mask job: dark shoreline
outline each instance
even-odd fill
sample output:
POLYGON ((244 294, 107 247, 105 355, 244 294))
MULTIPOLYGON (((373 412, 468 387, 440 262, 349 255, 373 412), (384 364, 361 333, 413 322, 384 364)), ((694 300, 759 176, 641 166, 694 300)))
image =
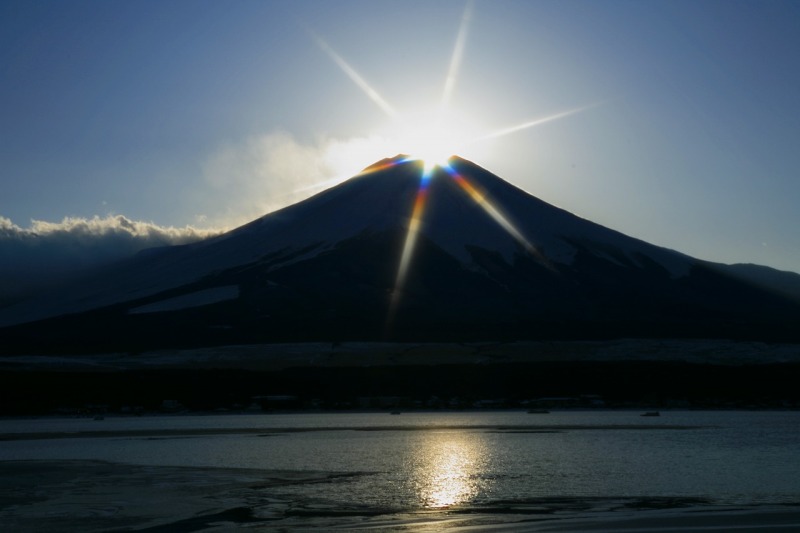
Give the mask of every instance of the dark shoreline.
POLYGON ((5 441, 77 438, 109 438, 130 437, 134 438, 157 437, 175 437, 217 435, 246 435, 269 436, 293 433, 326 432, 331 431, 360 431, 364 432, 387 431, 430 431, 453 430, 505 432, 556 432, 589 430, 626 431, 680 430, 704 429, 709 426, 665 424, 653 425, 632 424, 596 425, 587 424, 573 425, 524 425, 415 425, 309 427, 215 428, 164 429, 118 430, 96 430, 61 432, 48 432, 0 433, 0 442, 5 441))
POLYGON ((327 411, 451 409, 555 408, 724 409, 800 409, 800 362, 751 365, 718 365, 681 362, 625 361, 564 361, 560 362, 508 362, 413 365, 295 366, 273 370, 185 367, 124 370, 59 371, 51 370, 0 370, 0 416, 64 414, 150 413, 169 411, 207 412, 217 410, 243 411, 248 408, 266 411, 327 411))

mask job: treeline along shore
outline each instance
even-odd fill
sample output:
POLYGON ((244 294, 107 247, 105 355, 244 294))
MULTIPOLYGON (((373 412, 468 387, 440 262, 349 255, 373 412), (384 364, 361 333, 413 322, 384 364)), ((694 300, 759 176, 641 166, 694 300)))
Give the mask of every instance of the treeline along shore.
POLYGON ((271 370, 223 368, 171 368, 119 370, 68 370, 5 369, 0 374, 0 414, 6 416, 25 415, 199 411, 257 411, 395 409, 552 408, 614 408, 637 407, 670 408, 800 408, 800 363, 727 365, 680 362, 626 361, 566 361, 469 364, 378 364, 370 366, 293 366, 271 370))

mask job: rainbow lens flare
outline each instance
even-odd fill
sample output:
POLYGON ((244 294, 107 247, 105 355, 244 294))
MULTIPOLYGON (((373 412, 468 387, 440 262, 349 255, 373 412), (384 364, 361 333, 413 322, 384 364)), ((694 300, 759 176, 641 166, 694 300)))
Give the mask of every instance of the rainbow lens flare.
POLYGON ((395 318, 405 283, 412 261, 418 237, 423 225, 423 220, 430 190, 430 183, 437 168, 441 170, 455 182, 467 195, 474 202, 495 222, 517 242, 521 245, 524 250, 547 268, 553 268, 547 259, 501 211, 499 207, 489 199, 487 194, 465 176, 456 171, 450 164, 440 164, 433 167, 425 166, 421 174, 419 186, 417 190, 405 239, 392 292, 387 322, 387 331, 389 331, 395 318))

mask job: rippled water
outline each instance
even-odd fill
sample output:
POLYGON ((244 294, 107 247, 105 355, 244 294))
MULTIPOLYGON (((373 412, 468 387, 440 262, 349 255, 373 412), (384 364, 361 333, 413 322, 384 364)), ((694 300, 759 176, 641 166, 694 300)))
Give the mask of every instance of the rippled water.
POLYGON ((197 416, 170 416, 137 418, 12 420, 0 421, 0 434, 103 431, 107 436, 63 438, 19 438, 0 442, 0 456, 4 459, 90 459, 134 464, 314 471, 354 474, 333 483, 287 485, 279 490, 281 496, 393 509, 419 509, 458 506, 488 507, 558 498, 695 498, 716 503, 800 503, 800 412, 664 412, 658 418, 642 418, 639 412, 613 411, 565 412, 540 414, 509 412, 483 413, 412 413, 392 416, 387 413, 197 416), (167 432, 176 429, 199 432, 182 435, 167 432))

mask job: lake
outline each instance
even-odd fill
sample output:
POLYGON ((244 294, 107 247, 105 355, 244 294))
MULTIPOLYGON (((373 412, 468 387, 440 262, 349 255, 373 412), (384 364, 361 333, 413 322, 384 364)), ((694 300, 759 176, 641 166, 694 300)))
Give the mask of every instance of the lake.
MULTIPOLYGON (((591 410, 530 414, 523 412, 345 413, 122 417, 91 419, 18 419, 1 421, 0 468, 11 468, 32 460, 48 465, 97 465, 96 461, 157 473, 160 467, 182 472, 248 472, 249 480, 263 471, 264 483, 247 494, 255 515, 312 527, 337 524, 344 517, 374 517, 470 513, 496 517, 499 523, 521 515, 549 516, 560 513, 647 509, 728 508, 738 506, 791 506, 800 504, 800 411, 662 411, 660 417, 642 417, 640 411, 591 410)), ((74 486, 66 484, 58 488, 66 498, 74 486)))

